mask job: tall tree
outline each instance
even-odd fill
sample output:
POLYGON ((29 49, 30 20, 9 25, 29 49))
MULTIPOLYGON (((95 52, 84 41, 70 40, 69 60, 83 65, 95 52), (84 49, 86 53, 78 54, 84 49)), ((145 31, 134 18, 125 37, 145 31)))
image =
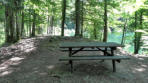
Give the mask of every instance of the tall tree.
POLYGON ((138 54, 138 53, 140 49, 141 43, 141 39, 142 33, 141 32, 137 32, 136 30, 138 29, 142 29, 143 27, 143 12, 144 11, 140 10, 140 20, 139 18, 140 23, 139 21, 139 26, 138 27, 140 28, 137 28, 137 20, 138 22, 137 17, 137 12, 135 12, 135 29, 136 27, 135 31, 135 35, 134 46, 134 54, 138 54))
POLYGON ((97 39, 97 33, 96 26, 96 22, 94 20, 94 34, 93 32, 94 36, 94 39, 97 39))
POLYGON ((61 36, 64 36, 64 27, 66 14, 66 0, 63 0, 62 7, 62 23, 61 32, 61 36))
POLYGON ((9 4, 5 4, 5 15, 6 21, 5 19, 6 23, 6 31, 5 29, 6 33, 6 42, 13 42, 14 40, 14 13, 11 6, 9 4))
MULTIPOLYGON (((47 34, 49 34, 49 27, 50 23, 49 22, 50 16, 48 14, 47 21, 47 34)), ((49 9, 49 8, 48 7, 48 9, 49 9)))
POLYGON ((83 25, 84 21, 84 1, 82 0, 81 3, 81 37, 83 37, 83 27, 84 23, 83 25))
POLYGON ((107 23, 107 17, 108 19, 107 14, 107 0, 104 0, 104 33, 103 42, 107 42, 108 29, 107 26, 108 28, 107 23))
POLYGON ((50 18, 50 32, 48 32, 52 35, 53 35, 53 31, 54 21, 54 16, 53 14, 50 18))
POLYGON ((5 10, 5 15, 6 21, 5 19, 6 23, 6 31, 5 29, 6 33, 6 42, 11 42, 9 43, 16 42, 20 39, 20 29, 21 25, 20 27, 21 21, 19 20, 21 20, 20 18, 21 14, 20 16, 20 12, 22 9, 22 1, 24 0, 6 0, 5 2, 4 0, 5 10))
POLYGON ((31 31, 32 33, 31 28, 32 18, 31 20, 32 16, 31 13, 32 9, 30 7, 29 12, 29 21, 28 19, 29 23, 28 21, 29 25, 29 35, 31 38, 31 31))
POLYGON ((121 43, 123 46, 124 43, 126 30, 127 23, 127 19, 125 19, 125 23, 124 24, 122 37, 121 43))
POLYGON ((15 41, 18 41, 20 39, 21 35, 20 32, 21 34, 21 16, 22 4, 22 0, 14 0, 15 6, 15 16, 16 30, 16 34, 15 41))
POLYGON ((21 29, 21 38, 24 34, 24 3, 22 4, 23 10, 21 12, 21 17, 22 15, 21 19, 22 17, 21 29))
POLYGON ((19 23, 20 25, 19 17, 19 13, 20 12, 16 11, 15 16, 15 20, 16 24, 15 22, 16 26, 16 40, 17 42, 20 38, 20 28, 19 23))
POLYGON ((76 22, 75 35, 76 37, 80 36, 80 0, 76 0, 75 5, 75 7, 76 11, 75 9, 76 15, 76 22))
POLYGON ((135 13, 135 25, 134 23, 135 26, 134 32, 135 31, 134 39, 135 37, 134 42, 134 53, 137 54, 137 50, 136 52, 137 48, 137 37, 136 39, 137 35, 137 31, 136 33, 137 25, 137 10, 135 13))
POLYGON ((33 11, 33 17, 32 30, 32 36, 34 37, 35 36, 35 32, 36 22, 36 14, 34 9, 33 11))

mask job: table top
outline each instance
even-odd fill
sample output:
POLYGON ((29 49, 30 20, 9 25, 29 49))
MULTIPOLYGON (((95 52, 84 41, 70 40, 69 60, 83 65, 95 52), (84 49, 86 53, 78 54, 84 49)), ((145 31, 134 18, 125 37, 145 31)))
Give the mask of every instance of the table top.
POLYGON ((60 48, 84 48, 82 47, 87 48, 100 47, 108 47, 106 48, 111 47, 123 47, 125 46, 114 42, 64 42, 60 44, 60 48))

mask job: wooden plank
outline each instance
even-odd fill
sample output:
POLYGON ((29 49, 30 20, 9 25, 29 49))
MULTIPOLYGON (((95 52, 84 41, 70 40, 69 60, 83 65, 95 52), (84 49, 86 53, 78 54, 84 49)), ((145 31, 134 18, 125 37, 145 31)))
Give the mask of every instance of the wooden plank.
POLYGON ((89 48, 98 47, 108 47, 106 48, 111 47, 123 47, 125 46, 114 42, 106 42, 108 43, 104 42, 65 42, 60 44, 60 48, 70 48, 68 47, 77 48, 81 48, 82 47, 86 48, 89 47, 87 48, 91 47, 89 48))
MULTIPOLYGON (((83 48, 85 49, 81 50, 82 51, 100 51, 96 48, 83 48)), ((59 50, 63 51, 69 51, 69 49, 65 48, 59 50)), ((79 48, 76 48, 72 49, 72 51, 76 51, 80 49, 79 48)), ((108 48, 107 47, 107 51, 110 51, 112 49, 108 48)), ((101 48, 99 49, 105 50, 105 48, 101 48)))
POLYGON ((62 57, 58 60, 61 61, 75 60, 118 60, 123 59, 124 60, 131 59, 127 56, 74 56, 72 57, 62 57))
POLYGON ((73 55, 84 49, 85 48, 81 48, 77 50, 72 53, 72 55, 73 55))

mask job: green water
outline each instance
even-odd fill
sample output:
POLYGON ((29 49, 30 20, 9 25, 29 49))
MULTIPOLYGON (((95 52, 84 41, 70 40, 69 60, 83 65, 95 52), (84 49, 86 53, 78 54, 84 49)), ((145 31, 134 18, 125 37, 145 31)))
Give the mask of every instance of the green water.
MULTIPOLYGON (((130 32, 127 32, 125 36, 125 44, 124 42, 125 47, 123 49, 128 52, 131 53, 135 52, 134 51, 134 45, 133 41, 134 37, 134 33, 130 32)), ((113 32, 115 33, 109 33, 108 36, 108 42, 116 42, 120 44, 121 44, 122 37, 122 33, 116 32, 117 33, 113 32)), ((142 49, 140 49, 139 54, 142 54, 143 53, 142 49)))

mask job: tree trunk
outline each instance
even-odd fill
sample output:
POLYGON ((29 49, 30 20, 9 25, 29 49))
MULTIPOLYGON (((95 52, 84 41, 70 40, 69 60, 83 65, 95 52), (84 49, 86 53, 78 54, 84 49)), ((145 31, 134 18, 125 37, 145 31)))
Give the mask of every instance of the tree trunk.
POLYGON ((53 28, 54 20, 54 16, 51 16, 50 21, 50 31, 49 31, 52 36, 53 34, 53 28))
POLYGON ((122 37, 121 43, 123 46, 124 43, 126 30, 127 20, 126 18, 124 25, 122 37))
POLYGON ((76 25, 75 32, 75 36, 78 37, 80 36, 80 0, 76 0, 75 4, 76 10, 75 9, 76 13, 76 25))
POLYGON ((21 30, 21 37, 23 37, 24 33, 24 11, 22 11, 22 17, 21 30))
POLYGON ((29 35, 31 38, 31 31, 32 33, 31 28, 31 9, 29 9, 29 15, 30 13, 29 18, 29 35))
POLYGON ((27 25, 27 36, 31 35, 29 34, 29 30, 30 26, 29 27, 29 22, 25 25, 27 25))
POLYGON ((107 0, 104 0, 104 33, 103 42, 107 42, 107 37, 108 33, 107 26, 107 19, 108 21, 107 16, 107 0))
POLYGON ((36 36, 35 35, 35 31, 36 19, 36 14, 34 9, 33 13, 34 11, 33 15, 33 19, 32 28, 32 37, 36 36))
POLYGON ((96 29, 95 25, 96 25, 94 22, 94 39, 97 39, 97 34, 96 31, 97 33, 96 29))
POLYGON ((16 20, 15 19, 16 25, 16 41, 15 39, 16 43, 20 38, 20 30, 19 25, 19 21, 18 17, 19 19, 19 14, 17 10, 16 12, 16 16, 15 14, 16 20))
POLYGON ((4 19, 3 22, 4 31, 5 35, 5 40, 6 38, 6 19, 4 19))
POLYGON ((101 32, 100 31, 100 36, 99 40, 102 41, 102 37, 103 33, 101 32))
POLYGON ((83 27, 84 23, 83 25, 84 19, 84 14, 83 16, 84 12, 83 14, 84 9, 83 5, 84 7, 84 4, 82 0, 81 2, 81 37, 83 37, 83 27))
POLYGON ((138 54, 137 47, 137 31, 136 33, 137 25, 137 12, 135 12, 135 33, 134 38, 135 36, 134 43, 134 54, 138 54))
MULTIPOLYGON (((138 54, 141 46, 141 39, 142 33, 140 32, 135 32, 135 43, 134 47, 135 45, 134 50, 134 54, 138 54)), ((140 15, 140 28, 137 29, 141 29, 143 28, 143 12, 141 10, 140 15)), ((137 13, 135 13, 135 27, 137 28, 137 13)))
MULTIPOLYGON (((141 42, 142 32, 139 32, 138 35, 137 46, 136 53, 140 53, 139 52, 141 46, 141 42)), ((140 15, 140 29, 144 28, 143 27, 143 12, 141 10, 140 15)))
POLYGON ((64 27, 66 14, 66 0, 63 0, 62 7, 62 23, 61 32, 61 36, 64 36, 64 27))
POLYGON ((5 32, 6 30, 5 34, 6 32, 6 42, 11 43, 15 41, 14 34, 14 13, 11 7, 6 5, 5 7, 5 11, 6 23, 6 27, 5 32))
POLYGON ((48 14, 47 21, 47 34, 49 34, 49 16, 48 14))
POLYGON ((6 20, 5 21, 6 25, 5 30, 5 38, 6 42, 10 42, 10 25, 9 20, 10 22, 9 17, 10 19, 10 14, 9 7, 5 6, 5 16, 6 20))

